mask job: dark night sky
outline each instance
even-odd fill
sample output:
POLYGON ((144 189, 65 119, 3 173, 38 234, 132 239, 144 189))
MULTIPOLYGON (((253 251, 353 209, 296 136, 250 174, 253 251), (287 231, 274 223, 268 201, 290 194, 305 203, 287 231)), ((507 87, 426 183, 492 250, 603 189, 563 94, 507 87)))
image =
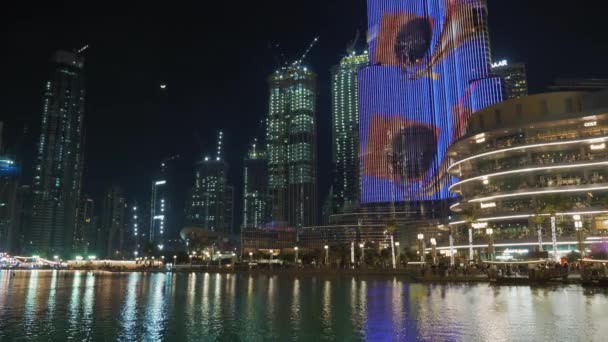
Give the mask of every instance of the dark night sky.
MULTIPOLYGON (((248 142, 258 131, 258 122, 267 112, 267 92, 266 77, 276 65, 269 42, 280 42, 286 55, 294 58, 301 54, 313 37, 320 35, 320 43, 310 54, 306 64, 318 73, 320 79, 318 104, 320 159, 320 191, 323 199, 329 183, 331 111, 330 106, 329 68, 338 61, 358 28, 364 30, 366 23, 364 0, 266 0, 262 1, 217 1, 214 7, 207 1, 145 3, 113 6, 108 2, 101 2, 103 6, 84 6, 82 1, 61 4, 57 1, 18 7, 4 4, 0 20, 1 64, 0 89, 0 119, 8 122, 7 135, 13 135, 24 124, 29 124, 35 133, 39 128, 42 89, 52 51, 60 48, 71 49, 87 44, 87 110, 85 116, 87 139, 84 191, 98 196, 108 184, 121 184, 132 197, 145 199, 150 186, 150 178, 162 158, 178 153, 182 155, 185 183, 194 176, 188 171, 203 152, 213 152, 218 128, 226 132, 232 180, 240 190, 243 157, 248 142), (168 84, 167 99, 162 99, 159 88, 160 81, 168 84)), ((489 20, 494 58, 528 62, 529 81, 532 92, 540 92, 556 76, 608 77, 606 29, 602 27, 605 15, 600 0, 584 2, 536 0, 489 0, 489 20)))

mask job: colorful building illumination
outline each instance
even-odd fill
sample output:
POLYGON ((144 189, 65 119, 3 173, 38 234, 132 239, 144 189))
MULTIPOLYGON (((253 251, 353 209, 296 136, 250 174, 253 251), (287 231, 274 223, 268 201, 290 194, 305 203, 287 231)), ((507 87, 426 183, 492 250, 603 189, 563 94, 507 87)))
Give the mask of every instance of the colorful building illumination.
POLYGON ((370 65, 359 72, 361 186, 361 203, 441 200, 450 197, 448 187, 456 180, 447 173, 447 148, 465 133, 467 121, 472 113, 502 100, 501 79, 490 75, 490 52, 486 21, 487 11, 485 1, 445 0, 414 0, 408 1, 368 0, 370 65))

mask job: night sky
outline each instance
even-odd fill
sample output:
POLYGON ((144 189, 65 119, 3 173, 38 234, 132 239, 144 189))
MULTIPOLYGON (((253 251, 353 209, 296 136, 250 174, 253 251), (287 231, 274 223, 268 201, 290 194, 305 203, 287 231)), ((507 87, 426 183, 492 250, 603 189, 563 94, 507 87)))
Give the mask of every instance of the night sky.
MULTIPOLYGON (((268 94, 266 78, 278 64, 278 51, 269 47, 277 41, 288 60, 293 60, 303 52, 314 36, 321 38, 305 63, 319 75, 318 108, 320 199, 324 199, 328 189, 331 154, 330 67, 338 62, 358 28, 365 37, 366 17, 364 0, 218 1, 212 7, 209 1, 142 3, 136 6, 120 3, 100 2, 101 6, 85 6, 83 2, 46 2, 42 4, 4 5, 0 17, 1 66, 0 87, 0 120, 7 122, 6 133, 10 144, 26 124, 36 136, 40 125, 43 83, 48 74, 49 59, 55 49, 74 49, 89 43, 90 48, 86 53, 87 100, 85 116, 86 145, 84 191, 98 198, 109 184, 122 185, 129 197, 147 201, 151 178, 162 159, 175 154, 181 154, 184 184, 193 182, 193 163, 205 153, 213 153, 218 129, 223 129, 225 133, 231 180, 237 187, 237 211, 240 207, 242 162, 249 141, 260 132, 258 121, 267 114, 268 94), (164 82, 169 86, 163 95, 159 85, 164 82)), ((540 92, 556 77, 608 77, 608 40, 603 25, 605 14, 600 1, 489 0, 489 20, 493 57, 527 63, 531 92, 540 92)))

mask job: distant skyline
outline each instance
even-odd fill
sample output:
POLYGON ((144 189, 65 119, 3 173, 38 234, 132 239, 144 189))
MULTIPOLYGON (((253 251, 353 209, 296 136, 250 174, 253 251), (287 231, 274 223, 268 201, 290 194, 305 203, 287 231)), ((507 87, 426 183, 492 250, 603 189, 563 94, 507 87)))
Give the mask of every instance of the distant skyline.
MULTIPOLYGON (((291 61, 301 54, 314 37, 320 36, 319 45, 312 50, 305 64, 318 74, 319 200, 324 201, 330 182, 329 173, 331 162, 331 111, 330 68, 339 62, 359 28, 361 34, 360 49, 363 49, 366 21, 364 0, 309 1, 286 5, 282 1, 250 2, 208 5, 203 3, 148 5, 145 9, 130 5, 90 9, 77 2, 38 5, 34 8, 8 4, 0 17, 0 37, 4 46, 0 61, 3 66, 3 80, 0 84, 0 120, 6 121, 6 136, 14 138, 23 124, 29 124, 37 141, 40 127, 43 87, 52 53, 58 49, 73 49, 87 44, 91 47, 86 53, 87 101, 85 115, 86 148, 83 191, 99 198, 105 187, 115 184, 123 186, 128 197, 147 200, 150 181, 161 160, 175 154, 182 155, 185 184, 192 186, 194 164, 203 154, 213 152, 217 130, 225 131, 228 149, 224 152, 230 165, 229 178, 237 190, 234 198, 241 199, 243 162, 250 140, 259 133, 259 121, 268 113, 268 94, 267 77, 278 66, 271 45, 279 41, 285 54, 291 61), (168 84, 166 89, 160 90, 160 83, 168 84)), ((489 0, 489 23, 493 58, 527 63, 531 94, 541 92, 555 77, 608 77, 608 67, 604 61, 608 46, 598 23, 604 18, 600 2, 577 6, 565 1, 509 1, 489 0)), ((241 203, 238 199, 235 212, 240 212, 241 203)))

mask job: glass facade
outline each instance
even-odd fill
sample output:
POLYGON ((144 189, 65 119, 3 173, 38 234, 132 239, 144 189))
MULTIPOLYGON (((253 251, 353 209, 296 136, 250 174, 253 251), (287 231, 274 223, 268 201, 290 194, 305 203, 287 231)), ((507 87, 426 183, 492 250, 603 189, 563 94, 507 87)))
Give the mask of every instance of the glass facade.
POLYGON ((19 228, 20 224, 20 211, 18 171, 15 161, 4 156, 0 156, 0 252, 16 252, 19 244, 20 236, 19 228))
POLYGON ((244 182, 243 205, 243 228, 260 228, 269 221, 268 183, 268 160, 266 152, 259 146, 257 142, 253 142, 244 163, 244 182))
POLYGON ((270 199, 269 203, 272 222, 284 222, 293 227, 299 227, 315 224, 317 215, 316 162, 316 75, 306 68, 299 65, 292 65, 278 70, 269 77, 270 92, 270 101, 266 138, 268 157, 268 187, 270 199))
POLYGON ((331 214, 355 209, 359 201, 359 121, 358 84, 358 73, 361 68, 368 65, 369 61, 367 50, 360 55, 353 51, 342 59, 339 65, 332 69, 332 112, 333 116, 332 129, 333 162, 334 170, 332 188, 331 214))
POLYGON ((43 98, 41 131, 37 149, 37 156, 33 186, 33 208, 30 228, 26 240, 26 249, 30 252, 45 256, 60 254, 67 256, 72 249, 76 225, 78 218, 78 206, 81 199, 81 184, 83 164, 83 123, 85 100, 84 59, 80 54, 63 51, 57 51, 52 60, 53 64, 51 74, 45 84, 43 98))
POLYGON ((504 60, 502 61, 492 63, 492 73, 503 80, 504 98, 507 99, 523 97, 528 95, 528 91, 526 67, 524 63, 519 63, 511 64, 504 60))
POLYGON ((233 230, 232 226, 233 222, 232 216, 233 212, 233 188, 229 185, 227 180, 228 164, 222 157, 221 153, 222 149, 222 132, 219 132, 217 156, 215 158, 206 157, 196 165, 195 184, 192 190, 192 195, 189 210, 189 220, 191 224, 200 226, 214 232, 225 234, 232 234, 233 230))

